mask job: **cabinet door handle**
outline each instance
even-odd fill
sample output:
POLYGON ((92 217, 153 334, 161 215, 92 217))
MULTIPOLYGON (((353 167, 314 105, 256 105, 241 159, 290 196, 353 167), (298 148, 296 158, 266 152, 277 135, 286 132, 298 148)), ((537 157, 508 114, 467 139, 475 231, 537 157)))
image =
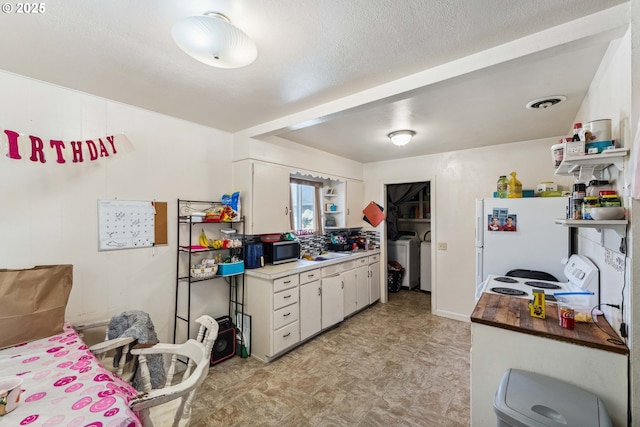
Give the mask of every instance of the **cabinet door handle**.
POLYGON ((341 282, 341 286, 343 290, 344 288, 344 282, 341 282))
POLYGON ((288 333, 284 335, 283 334, 283 338, 286 338, 290 336, 291 334, 291 332, 288 333))
POLYGON ((289 210, 288 206, 286 207, 285 208, 285 215, 288 215, 289 214, 289 210))
POLYGON ((309 274, 308 277, 310 278, 315 276, 315 274, 309 274))
POLYGON ((347 215, 350 215, 350 211, 348 207, 347 210, 347 215))
POLYGON ((291 312, 285 314, 283 314, 283 317, 287 317, 291 315, 291 312))
POLYGON ((283 297, 285 299, 291 298, 292 295, 290 294, 283 297))
POLYGON ((320 296, 322 292, 322 288, 320 286, 318 289, 318 295, 320 296))
POLYGON ((291 280, 289 280, 282 283, 287 284, 291 283, 291 280))

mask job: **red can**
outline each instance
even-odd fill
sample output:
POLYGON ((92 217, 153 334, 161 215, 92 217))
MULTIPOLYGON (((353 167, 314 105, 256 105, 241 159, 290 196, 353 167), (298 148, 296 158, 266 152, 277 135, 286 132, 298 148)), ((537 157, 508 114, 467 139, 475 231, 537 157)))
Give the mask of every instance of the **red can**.
POLYGON ((574 329, 575 323, 575 310, 571 308, 566 307, 562 307, 560 311, 561 313, 561 317, 560 321, 563 328, 570 329, 574 329))

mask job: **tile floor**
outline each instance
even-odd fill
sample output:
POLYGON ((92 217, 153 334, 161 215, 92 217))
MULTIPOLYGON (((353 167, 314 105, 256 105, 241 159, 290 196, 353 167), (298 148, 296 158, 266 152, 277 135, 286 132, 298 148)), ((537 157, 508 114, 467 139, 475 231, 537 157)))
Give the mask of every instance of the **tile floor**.
POLYGON ((212 367, 194 402, 191 425, 195 427, 216 426, 468 426, 470 417, 470 391, 469 376, 470 324, 432 315, 430 311, 430 294, 404 290, 392 295, 388 304, 379 303, 346 320, 339 326, 326 332, 270 363, 265 364, 253 358, 245 359, 235 357, 212 367))

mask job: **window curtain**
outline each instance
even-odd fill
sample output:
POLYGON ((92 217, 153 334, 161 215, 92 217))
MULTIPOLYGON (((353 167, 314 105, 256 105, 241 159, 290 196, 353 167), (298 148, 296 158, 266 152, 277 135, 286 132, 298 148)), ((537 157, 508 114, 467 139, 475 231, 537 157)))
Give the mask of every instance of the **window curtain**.
POLYGON ((400 237, 398 226, 399 208, 398 206, 402 203, 409 201, 427 186, 427 182, 418 183, 396 184, 387 186, 387 215, 386 219, 387 227, 387 239, 394 241, 400 237))

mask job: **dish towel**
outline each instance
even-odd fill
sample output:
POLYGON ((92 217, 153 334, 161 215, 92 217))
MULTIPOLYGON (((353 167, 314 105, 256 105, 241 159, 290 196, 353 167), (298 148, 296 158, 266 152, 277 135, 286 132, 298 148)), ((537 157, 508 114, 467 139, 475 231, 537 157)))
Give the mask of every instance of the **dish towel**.
MULTIPOLYGON (((141 311, 127 311, 111 318, 108 326, 107 335, 108 339, 112 339, 120 337, 132 337, 136 339, 138 344, 157 344, 159 341, 152 322, 148 313, 141 311)), ((158 388, 163 386, 165 381, 165 373, 164 369, 163 358, 161 354, 153 354, 147 356, 147 363, 149 370, 152 388, 158 388)), ((132 382, 133 387, 139 391, 143 391, 143 384, 140 371, 137 367, 132 382)), ((119 349, 114 361, 118 360, 121 350, 119 349)))

